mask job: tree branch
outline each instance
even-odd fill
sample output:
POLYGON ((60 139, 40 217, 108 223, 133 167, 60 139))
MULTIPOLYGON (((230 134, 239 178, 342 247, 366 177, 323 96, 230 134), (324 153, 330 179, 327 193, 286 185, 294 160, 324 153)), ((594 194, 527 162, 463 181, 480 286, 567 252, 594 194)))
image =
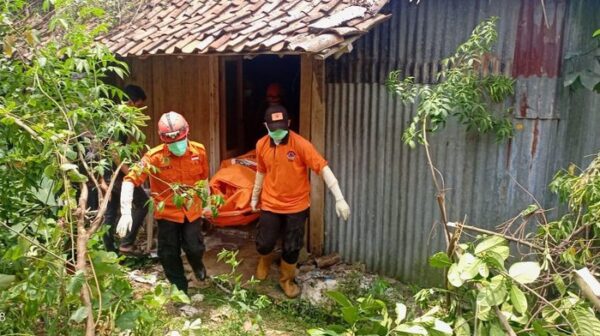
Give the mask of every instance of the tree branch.
POLYGON ((45 141, 40 135, 22 121, 22 120, 15 116, 11 114, 7 114, 7 117, 11 118, 15 123, 16 124, 32 136, 34 139, 43 144, 45 141))
MULTIPOLYGON (((460 226, 464 229, 480 233, 491 235, 499 236, 511 241, 528 246, 532 248, 540 251, 544 251, 544 248, 531 243, 527 241, 493 231, 488 230, 466 225, 460 223, 460 226)), ((457 228, 457 223, 448 222, 447 225, 448 227, 457 228)))
MULTIPOLYGON (((92 234, 97 231, 100 226, 103 222, 105 211, 106 213, 108 203, 109 201, 109 197, 105 197, 99 207, 98 212, 96 216, 92 222, 89 232, 92 234)), ((114 186, 116 180, 118 176, 118 173, 123 165, 122 161, 117 168, 113 173, 110 183, 106 191, 106 195, 110 195, 114 186)))
POLYGON ((32 244, 46 252, 52 256, 65 263, 66 264, 74 267, 75 265, 67 260, 56 254, 45 247, 38 242, 32 239, 18 231, 9 226, 3 221, 0 224, 7 228, 9 230, 20 236, 20 237, 25 239, 32 244))

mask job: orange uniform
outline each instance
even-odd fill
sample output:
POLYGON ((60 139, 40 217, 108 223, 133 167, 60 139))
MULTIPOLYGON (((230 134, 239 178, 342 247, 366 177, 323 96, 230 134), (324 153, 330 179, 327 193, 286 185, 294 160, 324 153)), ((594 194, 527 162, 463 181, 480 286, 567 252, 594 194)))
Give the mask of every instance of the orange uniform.
POLYGON ((201 217, 203 212, 202 203, 198 197, 195 197, 193 205, 188 209, 184 206, 177 208, 173 201, 173 192, 167 183, 171 184, 176 183, 182 185, 194 186, 196 182, 207 179, 209 171, 207 158, 204 146, 198 142, 189 141, 188 149, 184 155, 180 157, 174 155, 168 150, 168 146, 164 144, 155 147, 147 152, 141 160, 142 172, 131 171, 124 179, 130 181, 137 186, 141 185, 150 175, 150 181, 151 195, 156 205, 160 202, 164 202, 164 207, 161 211, 155 210, 154 217, 157 219, 164 219, 179 223, 183 223, 186 217, 191 222, 201 217), (153 173, 152 166, 156 167, 157 171, 153 173))
POLYGON ((321 156, 310 142, 291 130, 277 147, 269 136, 265 136, 258 141, 256 146, 257 164, 257 171, 265 175, 261 197, 261 209, 276 213, 287 214, 296 213, 307 209, 310 205, 310 185, 308 177, 308 167, 319 174, 328 162, 321 156))

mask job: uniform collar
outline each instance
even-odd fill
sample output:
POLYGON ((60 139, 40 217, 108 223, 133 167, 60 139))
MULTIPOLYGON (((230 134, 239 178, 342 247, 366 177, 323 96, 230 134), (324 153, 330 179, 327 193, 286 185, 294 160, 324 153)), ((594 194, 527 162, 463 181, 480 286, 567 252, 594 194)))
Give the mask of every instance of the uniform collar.
MULTIPOLYGON (((288 143, 290 135, 291 135, 292 131, 288 131, 288 134, 281 140, 279 144, 284 144, 284 145, 288 143)), ((270 141, 270 145, 271 147, 275 147, 276 145, 274 141, 271 137, 267 135, 268 136, 270 141)))

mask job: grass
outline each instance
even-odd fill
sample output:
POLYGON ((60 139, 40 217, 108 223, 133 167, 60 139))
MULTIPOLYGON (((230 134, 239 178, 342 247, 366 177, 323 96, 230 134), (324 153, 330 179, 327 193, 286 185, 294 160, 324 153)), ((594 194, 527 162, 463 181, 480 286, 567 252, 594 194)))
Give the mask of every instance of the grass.
MULTIPOLYGON (((204 300, 194 306, 202 311, 200 316, 203 326, 199 334, 204 335, 262 335, 261 330, 258 326, 257 319, 255 312, 245 312, 231 308, 235 303, 229 302, 229 295, 213 286, 199 290, 198 293, 204 294, 204 300)), ((267 307, 257 312, 260 317, 260 324, 265 335, 306 335, 306 330, 316 326, 325 325, 337 320, 328 313, 320 308, 312 306, 307 301, 297 300, 285 300, 273 303, 267 307)))

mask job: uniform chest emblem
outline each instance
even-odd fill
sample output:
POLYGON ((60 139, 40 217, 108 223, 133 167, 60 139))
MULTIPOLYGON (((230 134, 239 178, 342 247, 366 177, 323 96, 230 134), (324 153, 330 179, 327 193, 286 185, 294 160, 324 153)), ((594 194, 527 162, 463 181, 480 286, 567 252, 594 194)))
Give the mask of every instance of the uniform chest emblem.
POLYGON ((288 161, 294 161, 296 157, 296 153, 293 151, 288 151, 287 153, 287 157, 288 161))
POLYGON ((199 156, 195 155, 191 157, 191 161, 199 161, 199 156))

